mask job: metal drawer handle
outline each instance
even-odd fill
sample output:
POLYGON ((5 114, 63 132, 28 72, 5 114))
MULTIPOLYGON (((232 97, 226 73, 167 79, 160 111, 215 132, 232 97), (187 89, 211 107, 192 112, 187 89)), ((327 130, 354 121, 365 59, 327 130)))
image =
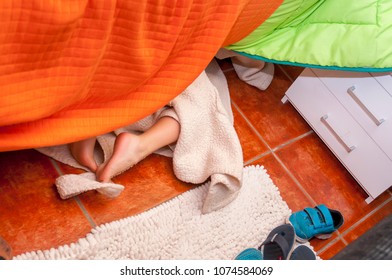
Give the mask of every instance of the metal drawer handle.
POLYGON ((343 146, 348 153, 353 152, 351 151, 355 150, 356 146, 348 142, 345 138, 342 132, 341 132, 337 129, 337 125, 329 118, 328 114, 321 116, 321 120, 326 126, 333 134, 336 138, 343 146))
POLYGON ((348 88, 347 92, 349 93, 354 100, 368 115, 377 126, 381 125, 385 120, 384 118, 377 116, 377 114, 373 112, 368 108, 370 107, 366 105, 366 101, 357 94, 356 94, 355 90, 356 90, 355 86, 351 86, 353 87, 348 88))

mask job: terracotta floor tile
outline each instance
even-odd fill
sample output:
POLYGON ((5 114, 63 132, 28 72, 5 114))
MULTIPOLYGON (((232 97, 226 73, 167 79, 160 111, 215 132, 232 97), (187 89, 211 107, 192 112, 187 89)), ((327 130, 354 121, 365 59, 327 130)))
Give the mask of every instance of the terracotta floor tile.
POLYGON ((334 243, 324 251, 318 254, 322 260, 329 260, 343 249, 345 248, 345 244, 340 240, 338 240, 338 241, 334 243))
POLYGON ((13 152, 0 153, 0 195, 0 235, 9 242, 15 255, 32 250, 42 250, 77 241, 91 230, 89 223, 74 200, 61 200, 54 185, 54 181, 58 174, 48 157, 41 154, 34 150, 25 150, 13 152))
POLYGON ((276 66, 279 67, 288 74, 293 81, 300 75, 305 68, 296 66, 284 65, 280 65, 276 66))
POLYGON ((233 108, 234 122, 234 126, 240 141, 243 152, 244 163, 245 162, 269 150, 262 141, 251 128, 245 120, 241 115, 236 108, 233 108))
POLYGON ((54 161, 56 165, 57 165, 59 169, 62 174, 78 174, 85 173, 86 171, 82 169, 76 168, 73 167, 55 160, 54 161))
POLYGON ((272 154, 264 156, 256 161, 251 163, 253 165, 263 165, 267 172, 274 183, 278 188, 282 197, 286 202, 291 210, 294 212, 302 209, 311 205, 310 201, 308 199, 295 183, 285 170, 272 154))
POLYGON ((111 199, 104 196, 96 192, 85 193, 79 197, 95 222, 98 225, 130 216, 135 215, 152 208, 186 191, 191 189, 194 185, 183 183, 176 178, 173 171, 172 160, 173 159, 157 155, 150 155, 131 169, 112 179, 116 183, 124 185, 125 189, 118 197, 111 199))
POLYGON ((316 251, 320 251, 323 248, 327 246, 332 243, 336 242, 339 238, 338 232, 334 232, 331 236, 331 237, 327 239, 323 239, 313 238, 310 240, 310 243, 316 251))
POLYGON ((290 103, 282 104, 281 99, 288 88, 291 84, 290 80, 276 67, 276 72, 271 85, 266 91, 261 91, 239 80, 236 73, 232 71, 225 72, 228 82, 232 100, 250 121, 271 148, 273 148, 282 144, 311 130, 304 119, 300 116, 290 103))
POLYGON ((389 197, 388 192, 382 195, 370 204, 365 203, 367 196, 365 192, 343 166, 342 166, 338 160, 314 133, 296 142, 284 147, 276 152, 278 156, 294 175, 310 195, 317 204, 325 204, 330 208, 339 210, 344 216, 345 222, 340 231, 344 231, 379 205, 389 197))
POLYGON ((382 220, 384 218, 390 215, 392 215, 392 200, 391 200, 385 205, 379 209, 369 217, 367 218, 358 225, 357 225, 348 231, 348 233, 343 236, 345 240, 349 243, 353 242, 355 240, 382 220))

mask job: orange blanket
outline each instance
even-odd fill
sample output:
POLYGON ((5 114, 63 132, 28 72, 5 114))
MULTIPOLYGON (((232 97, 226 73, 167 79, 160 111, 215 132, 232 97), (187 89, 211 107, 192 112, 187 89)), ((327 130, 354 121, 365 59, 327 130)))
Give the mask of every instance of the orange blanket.
POLYGON ((247 35, 265 20, 281 4, 282 0, 192 0, 175 1, 171 0, 28 0, 1 0, 0 8, 0 151, 23 149, 63 144, 102 134, 127 125, 147 116, 166 104, 184 90, 202 71, 208 64, 220 47, 236 42, 247 35))

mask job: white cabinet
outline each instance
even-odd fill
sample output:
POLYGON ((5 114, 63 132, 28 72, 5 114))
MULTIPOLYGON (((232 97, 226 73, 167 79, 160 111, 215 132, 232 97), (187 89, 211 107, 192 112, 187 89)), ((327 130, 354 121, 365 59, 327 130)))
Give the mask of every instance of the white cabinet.
POLYGON ((392 185, 392 77, 390 73, 375 74, 354 72, 335 71, 306 68, 291 86, 282 100, 284 102, 289 101, 293 105, 368 194, 369 198, 365 201, 369 203, 392 185))

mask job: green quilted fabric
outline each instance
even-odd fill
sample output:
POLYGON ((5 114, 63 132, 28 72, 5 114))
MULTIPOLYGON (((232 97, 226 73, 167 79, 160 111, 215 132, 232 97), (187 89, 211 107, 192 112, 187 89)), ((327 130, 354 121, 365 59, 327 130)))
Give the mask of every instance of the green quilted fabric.
POLYGON ((227 48, 257 59, 283 64, 357 71, 392 71, 392 0, 285 0, 269 19, 261 25, 248 36, 235 44, 226 47, 227 48))

